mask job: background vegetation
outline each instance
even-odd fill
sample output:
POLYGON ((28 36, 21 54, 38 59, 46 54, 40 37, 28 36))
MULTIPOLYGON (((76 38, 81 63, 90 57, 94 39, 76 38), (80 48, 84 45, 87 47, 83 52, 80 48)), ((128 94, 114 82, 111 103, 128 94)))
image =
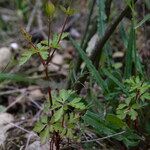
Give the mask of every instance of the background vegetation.
POLYGON ((28 1, 20 0, 5 1, 1 0, 0 3, 0 91, 0 127, 2 138, 0 138, 0 149, 9 150, 18 150, 23 149, 28 150, 39 149, 43 150, 76 149, 83 149, 87 150, 96 149, 115 149, 122 150, 127 149, 146 150, 150 148, 150 89, 150 63, 149 59, 150 55, 150 4, 149 0, 126 0, 122 1, 118 0, 76 0, 78 1, 67 0, 63 1, 59 0, 35 0, 28 1))

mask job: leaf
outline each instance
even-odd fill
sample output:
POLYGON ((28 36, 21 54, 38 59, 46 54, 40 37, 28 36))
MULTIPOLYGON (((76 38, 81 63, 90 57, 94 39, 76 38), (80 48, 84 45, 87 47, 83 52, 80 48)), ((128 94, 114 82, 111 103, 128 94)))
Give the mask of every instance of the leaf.
POLYGON ((60 122, 55 122, 57 123, 53 124, 53 127, 56 132, 60 132, 61 133, 63 131, 64 127, 62 127, 62 123, 60 122))
POLYGON ((41 122, 45 124, 48 122, 48 116, 45 115, 41 117, 41 122))
POLYGON ((49 52, 47 51, 40 51, 40 53, 41 57, 45 60, 48 58, 49 52))
POLYGON ((45 125, 41 122, 40 121, 36 123, 34 129, 33 130, 38 133, 40 133, 45 127, 45 125))
POLYGON ((150 14, 147 14, 142 21, 139 22, 134 28, 136 29, 143 25, 146 21, 150 20, 150 14))
POLYGON ((75 92, 70 90, 66 90, 62 89, 64 90, 60 90, 60 97, 62 101, 64 101, 68 100, 68 99, 71 95, 75 93, 75 92))
POLYGON ((117 113, 117 117, 123 120, 124 118, 125 120, 125 118, 127 114, 127 112, 126 114, 124 109, 118 109, 116 113, 117 113))
POLYGON ((80 56, 86 64, 87 67, 89 71, 92 75, 95 80, 96 80, 97 84, 101 87, 103 92, 105 91, 108 92, 108 88, 104 81, 97 70, 96 69, 94 65, 93 65, 91 61, 87 56, 86 54, 74 40, 70 37, 70 40, 75 48, 76 48, 80 56))
POLYGON ((27 51, 23 53, 19 61, 19 65, 22 65, 26 63, 34 53, 33 51, 27 51))
POLYGON ((85 104, 81 102, 81 98, 76 98, 68 104, 71 104, 69 105, 77 109, 79 109, 83 110, 87 107, 84 105, 85 104))
POLYGON ((26 83, 31 84, 35 84, 36 82, 37 81, 32 79, 25 77, 27 76, 14 74, 8 73, 0 73, 0 81, 9 80, 17 82, 26 83))
POLYGON ((108 114, 106 118, 106 122, 107 121, 111 122, 109 123, 117 127, 118 129, 127 127, 127 124, 117 117, 116 115, 112 114, 108 114))
POLYGON ((48 125, 40 134, 41 142, 43 145, 48 139, 49 141, 50 134, 50 130, 48 125))
MULTIPOLYGON (((109 122, 105 121, 106 120, 101 119, 101 117, 96 114, 89 111, 87 111, 87 112, 83 118, 85 122, 86 126, 88 124, 94 128, 97 134, 101 135, 102 137, 102 134, 109 135, 107 136, 112 135, 118 133, 118 130, 115 130, 109 127, 108 128, 109 122)), ((137 134, 133 133, 133 131, 128 128, 126 128, 125 132, 122 134, 115 136, 111 137, 120 141, 123 141, 126 145, 127 146, 134 146, 138 144, 139 142, 140 137, 137 134)), ((110 125, 111 127, 111 122, 110 125)))
POLYGON ((136 120, 136 119, 138 115, 138 114, 135 110, 131 108, 129 112, 129 114, 132 120, 136 120))
POLYGON ((144 93, 141 97, 141 98, 143 101, 146 100, 150 100, 150 93, 146 93, 148 92, 144 93))
POLYGON ((128 42, 128 38, 124 27, 123 23, 121 23, 120 30, 120 34, 125 47, 126 48, 127 48, 128 42))
POLYGON ((87 124, 93 127, 97 133, 102 134, 106 134, 107 135, 115 133, 114 130, 111 129, 107 127, 106 122, 105 124, 105 120, 103 120, 96 114, 92 112, 88 111, 87 111, 83 118, 83 121, 84 119, 86 126, 87 124))
POLYGON ((131 75, 133 67, 133 53, 135 48, 134 43, 135 45, 135 31, 133 26, 133 22, 132 20, 132 25, 130 31, 130 35, 129 36, 127 49, 125 59, 125 69, 124 74, 126 79, 130 77, 131 77, 131 75))
POLYGON ((60 8, 66 15, 71 16, 75 14, 76 12, 76 10, 71 8, 70 7, 66 8, 61 5, 60 4, 60 8))
POLYGON ((69 128, 67 130, 66 137, 70 139, 73 139, 74 135, 73 134, 73 130, 69 128))
POLYGON ((139 109, 140 108, 139 104, 136 103, 132 105, 132 108, 135 109, 139 109))
POLYGON ((116 82, 116 86, 117 85, 124 91, 125 90, 125 86, 113 75, 106 69, 104 67, 102 70, 106 76, 114 81, 115 84, 116 82))
POLYGON ((98 3, 99 1, 98 6, 98 11, 99 9, 98 16, 98 32, 100 37, 102 37, 104 35, 105 31, 105 26, 106 22, 105 24, 106 20, 105 7, 105 0, 99 0, 98 3))
POLYGON ((55 122, 59 120, 60 120, 60 119, 63 115, 64 111, 62 106, 61 108, 57 110, 54 114, 54 118, 55 122))
MULTIPOLYGON (((68 37, 69 33, 67 32, 63 32, 61 36, 61 40, 65 39, 64 38, 68 37)), ((60 36, 60 35, 59 34, 59 36, 60 36)))
POLYGON ((127 105, 123 103, 124 104, 119 104, 117 109, 122 109, 126 107, 127 105))
POLYGON ((59 49, 60 47, 58 42, 59 38, 59 35, 56 33, 55 33, 52 40, 51 45, 51 47, 55 49, 59 49))

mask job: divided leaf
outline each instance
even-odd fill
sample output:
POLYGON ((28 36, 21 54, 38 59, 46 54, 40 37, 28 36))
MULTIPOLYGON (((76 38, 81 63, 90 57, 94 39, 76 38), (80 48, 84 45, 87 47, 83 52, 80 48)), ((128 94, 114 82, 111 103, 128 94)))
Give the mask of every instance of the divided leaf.
POLYGON ((27 51, 23 53, 19 61, 19 65, 22 65, 26 63, 35 52, 34 53, 31 49, 30 51, 27 51))
POLYGON ((63 115, 64 111, 62 106, 61 108, 57 110, 54 114, 54 120, 56 121, 60 120, 63 115))

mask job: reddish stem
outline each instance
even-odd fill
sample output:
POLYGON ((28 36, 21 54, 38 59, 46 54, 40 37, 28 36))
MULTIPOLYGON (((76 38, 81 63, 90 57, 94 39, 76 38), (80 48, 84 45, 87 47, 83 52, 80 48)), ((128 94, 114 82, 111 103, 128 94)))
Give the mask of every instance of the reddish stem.
MULTIPOLYGON (((61 38, 63 34, 64 30, 68 20, 69 16, 68 15, 65 19, 64 23, 61 30, 59 38, 57 43, 58 45, 61 40, 61 38)), ((46 64, 48 65, 51 60, 52 59, 54 54, 56 50, 55 48, 52 53, 48 58, 46 64)))

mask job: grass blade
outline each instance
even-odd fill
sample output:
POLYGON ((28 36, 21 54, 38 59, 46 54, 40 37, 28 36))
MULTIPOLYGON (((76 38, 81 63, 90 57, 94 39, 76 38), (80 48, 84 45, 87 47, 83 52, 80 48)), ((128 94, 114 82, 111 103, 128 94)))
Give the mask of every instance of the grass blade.
POLYGON ((135 31, 133 21, 132 23, 129 36, 127 49, 126 53, 125 62, 125 69, 124 74, 125 78, 129 78, 131 75, 133 66, 133 62, 132 58, 135 46, 134 47, 135 41, 135 31))
POLYGON ((97 83, 102 89, 103 92, 106 91, 108 92, 108 90, 107 86, 97 70, 96 69, 94 65, 93 65, 91 61, 87 56, 86 54, 74 40, 70 37, 70 41, 71 41, 74 47, 75 47, 79 54, 81 58, 82 58, 86 65, 89 71, 90 72, 97 83))
POLYGON ((135 26, 135 30, 136 29, 143 25, 146 21, 150 20, 150 14, 147 14, 142 21, 141 21, 135 26))
POLYGON ((113 83, 117 83, 115 84, 119 86, 117 87, 119 87, 124 91, 125 88, 123 84, 115 77, 106 69, 104 69, 102 70, 105 75, 109 78, 115 82, 113 83))

